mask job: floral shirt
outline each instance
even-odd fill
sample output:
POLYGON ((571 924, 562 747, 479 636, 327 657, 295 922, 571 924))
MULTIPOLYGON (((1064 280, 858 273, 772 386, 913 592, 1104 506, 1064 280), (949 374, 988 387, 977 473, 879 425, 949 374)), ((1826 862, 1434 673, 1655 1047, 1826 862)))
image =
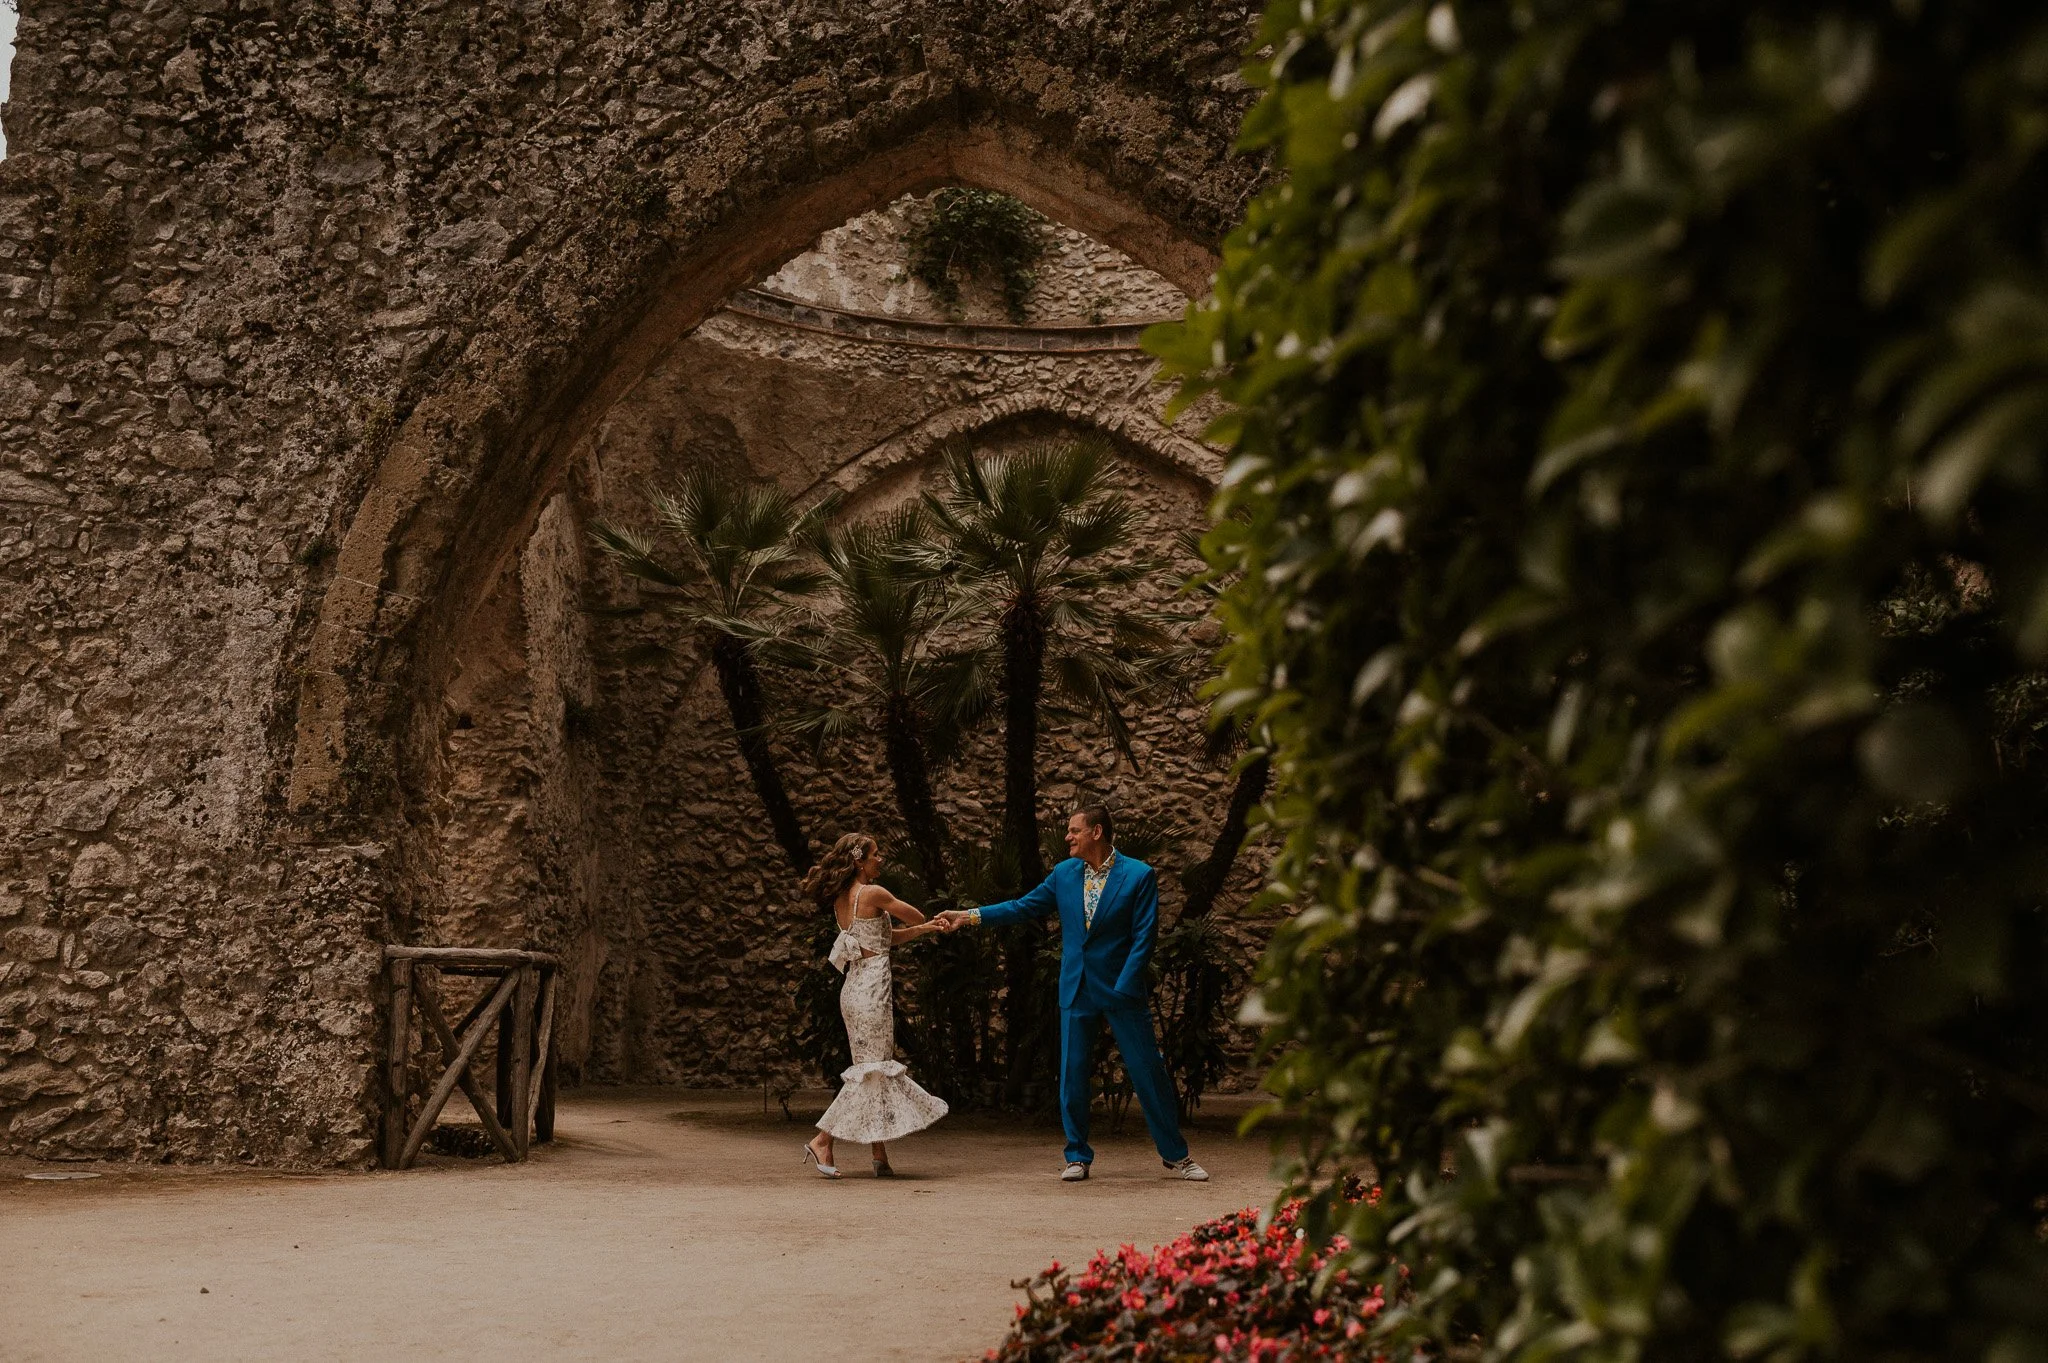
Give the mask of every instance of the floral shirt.
POLYGON ((1117 855, 1113 848, 1098 868, 1089 869, 1084 866, 1084 926, 1091 929, 1103 891, 1117 855))

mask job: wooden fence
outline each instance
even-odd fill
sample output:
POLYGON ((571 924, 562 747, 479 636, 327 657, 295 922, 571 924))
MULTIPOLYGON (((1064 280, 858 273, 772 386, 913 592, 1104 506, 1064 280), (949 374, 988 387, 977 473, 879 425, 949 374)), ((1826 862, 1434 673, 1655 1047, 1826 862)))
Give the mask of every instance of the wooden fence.
POLYGON ((391 996, 385 1068, 385 1109, 380 1157, 385 1168, 410 1168, 453 1092, 459 1087, 476 1111, 493 1146, 508 1163, 526 1159, 531 1143, 553 1139, 556 1066, 552 1045, 559 961, 549 954, 509 949, 385 946, 384 965, 391 996), (451 1026, 442 1005, 440 982, 449 977, 482 977, 490 982, 458 1024, 451 1026), (437 1079, 414 1117, 411 1084, 415 1013, 420 1022, 422 1056, 429 1045, 438 1050, 437 1079), (497 1036, 495 1086, 488 1096, 472 1071, 484 1041, 495 1025, 497 1036))

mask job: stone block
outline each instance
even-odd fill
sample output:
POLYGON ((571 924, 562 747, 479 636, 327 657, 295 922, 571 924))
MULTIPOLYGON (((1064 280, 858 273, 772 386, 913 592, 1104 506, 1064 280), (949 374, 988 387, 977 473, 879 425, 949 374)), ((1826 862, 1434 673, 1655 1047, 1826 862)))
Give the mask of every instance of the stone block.
POLYGON ((54 139, 58 144, 81 148, 97 148, 111 146, 120 137, 121 121, 105 108, 96 107, 80 110, 65 117, 57 126, 54 139))
POLYGON ((79 936, 88 961, 100 966, 115 967, 130 964, 151 941, 149 935, 130 919, 117 915, 104 915, 91 921, 79 936))
POLYGON ((168 434, 152 442, 149 453, 152 460, 166 467, 187 471, 211 468, 214 462, 214 452, 211 442, 199 431, 189 429, 168 434))
POLYGON ((69 500, 61 490, 49 482, 9 469, 0 469, 0 501, 47 506, 65 506, 69 500))
POLYGON ((0 1105, 15 1106, 37 1097, 73 1095, 83 1092, 85 1087, 83 1079, 75 1074, 40 1061, 32 1061, 25 1064, 11 1063, 0 1070, 0 1105))
POLYGON ((187 48, 168 60, 162 70, 162 80, 166 91, 194 95, 203 95, 204 89, 202 56, 198 50, 187 48))
POLYGON ((0 935, 0 949, 24 961, 43 961, 55 959, 61 951, 63 935, 59 930, 46 927, 19 927, 0 935))
POLYGON ((76 1101, 61 1103, 40 1112, 23 1111, 14 1117, 7 1127, 9 1135, 24 1142, 38 1138, 57 1128, 77 1114, 82 1104, 76 1101))
POLYGON ((110 783, 103 781, 69 782, 46 797, 43 812, 43 821, 47 827, 85 832, 96 832, 104 828, 121 796, 121 791, 110 783))
POLYGON ((132 875, 128 861, 119 850, 107 844, 95 843, 82 850, 74 862, 69 879, 71 887, 82 889, 120 888, 132 883, 132 875))

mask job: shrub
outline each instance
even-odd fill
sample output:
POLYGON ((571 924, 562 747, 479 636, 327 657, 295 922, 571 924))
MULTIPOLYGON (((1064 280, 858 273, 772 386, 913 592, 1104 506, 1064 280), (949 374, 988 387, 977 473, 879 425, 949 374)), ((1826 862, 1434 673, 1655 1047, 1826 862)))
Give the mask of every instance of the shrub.
POLYGON ((1098 1253, 1078 1278, 1056 1261, 1035 1277, 1012 1284, 1028 1295, 1006 1340, 985 1355, 993 1363, 1074 1363, 1114 1359, 1215 1363, 1222 1360, 1292 1363, 1296 1360, 1370 1357, 1359 1345, 1368 1325, 1386 1306, 1384 1287, 1356 1279, 1335 1260, 1345 1247, 1340 1239, 1321 1250, 1307 1247, 1295 1222, 1297 1206, 1287 1206, 1266 1222, 1252 1209, 1210 1221, 1147 1255, 1126 1244, 1113 1254, 1098 1253))
POLYGON ((1037 282, 1035 267, 1046 251, 1042 218, 1021 202, 997 191, 953 187, 939 191, 925 215, 906 233, 911 272, 949 309, 957 310, 961 303, 959 277, 992 276, 1002 293, 1008 315, 1016 322, 1025 321, 1028 299, 1037 282))
POLYGON ((1228 1032, 1245 972, 1235 956, 1235 947, 1211 917, 1183 917, 1161 933, 1151 966, 1155 982, 1152 998, 1162 1056, 1176 1091, 1183 1121, 1190 1119, 1204 1095, 1229 1071, 1228 1032))
POLYGON ((1286 0, 1270 9, 1253 75, 1267 90, 1244 132, 1284 173, 1226 245, 1214 299, 1154 342, 1178 375, 1235 403, 1211 561, 1231 574, 1220 707, 1272 739, 1280 851, 1271 891, 1300 909, 1265 959, 1251 1011, 1269 1022, 1279 1129, 1296 1143, 1312 1238, 1343 1231, 1364 1271, 1399 1237, 1417 1293, 1373 1322, 1374 1337, 1450 1346, 1478 1334, 1495 1359, 2048 1358, 2048 1263, 2035 1229, 2048 1185, 2048 933, 2040 662, 2048 644, 2045 429, 2048 417, 2048 32, 2036 8, 1981 0, 1836 7, 1687 0, 1525 0, 1503 5, 1286 0), (1326 1190, 1369 1158, 1387 1175, 1383 1206, 1346 1207, 1326 1190))

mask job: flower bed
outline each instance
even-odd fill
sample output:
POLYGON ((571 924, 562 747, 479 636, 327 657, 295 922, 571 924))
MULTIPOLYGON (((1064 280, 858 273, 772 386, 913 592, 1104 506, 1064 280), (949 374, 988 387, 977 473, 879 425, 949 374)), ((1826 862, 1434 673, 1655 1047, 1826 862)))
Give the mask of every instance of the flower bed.
POLYGON ((1148 1255, 1129 1245, 1097 1255, 1077 1278, 1057 1262, 1029 1281, 1017 1283, 1029 1296, 1003 1345, 987 1352, 989 1363, 1086 1363, 1114 1359, 1150 1360, 1154 1363, 1215 1363, 1220 1360, 1278 1363, 1327 1358, 1363 1358, 1365 1326, 1385 1305, 1381 1287, 1358 1282, 1340 1268, 1320 1294, 1313 1290, 1319 1273, 1345 1246, 1340 1239, 1319 1253, 1307 1250, 1294 1224, 1298 1203, 1282 1209, 1263 1230, 1257 1213, 1250 1209, 1203 1224, 1148 1255))

